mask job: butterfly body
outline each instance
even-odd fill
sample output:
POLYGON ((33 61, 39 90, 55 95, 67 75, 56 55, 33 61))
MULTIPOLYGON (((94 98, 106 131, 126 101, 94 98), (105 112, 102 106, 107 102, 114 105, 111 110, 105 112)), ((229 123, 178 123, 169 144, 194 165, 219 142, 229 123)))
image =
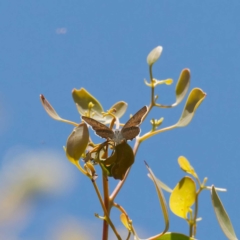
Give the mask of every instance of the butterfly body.
POLYGON ((111 140, 112 140, 118 144, 119 143, 123 140, 124 140, 124 137, 123 137, 120 129, 117 129, 113 131, 114 133, 113 139, 112 137, 111 140))
POLYGON ((142 119, 147 112, 148 109, 146 105, 137 112, 137 113, 132 116, 123 127, 122 129, 118 129, 112 130, 110 128, 103 124, 91 118, 83 116, 82 118, 86 123, 90 125, 97 135, 103 138, 112 140, 118 144, 124 140, 131 140, 135 138, 135 137, 139 135, 140 131, 139 125, 141 124, 142 120, 142 119))

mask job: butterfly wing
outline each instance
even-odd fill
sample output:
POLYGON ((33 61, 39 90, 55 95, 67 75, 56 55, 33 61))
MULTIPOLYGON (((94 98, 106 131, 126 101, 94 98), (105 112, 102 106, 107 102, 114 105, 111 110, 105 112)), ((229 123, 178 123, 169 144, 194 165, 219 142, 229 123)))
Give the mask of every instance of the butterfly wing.
POLYGON ((114 136, 114 132, 109 128, 103 124, 93 119, 88 117, 82 116, 82 118, 86 123, 90 125, 97 135, 103 138, 108 139, 110 138, 111 140, 114 136))
POLYGON ((131 140, 135 138, 140 132, 140 128, 136 126, 132 126, 127 128, 125 126, 121 131, 122 137, 127 140, 131 140))
POLYGON ((139 126, 142 121, 143 116, 145 115, 148 109, 148 108, 149 107, 145 106, 142 108, 130 118, 124 126, 123 129, 126 128, 133 126, 139 126))
POLYGON ((127 140, 131 140, 137 136, 140 132, 140 128, 138 126, 141 124, 142 120, 142 119, 147 112, 148 108, 149 107, 145 106, 142 108, 130 118, 127 122, 123 127, 121 131, 123 137, 127 140))

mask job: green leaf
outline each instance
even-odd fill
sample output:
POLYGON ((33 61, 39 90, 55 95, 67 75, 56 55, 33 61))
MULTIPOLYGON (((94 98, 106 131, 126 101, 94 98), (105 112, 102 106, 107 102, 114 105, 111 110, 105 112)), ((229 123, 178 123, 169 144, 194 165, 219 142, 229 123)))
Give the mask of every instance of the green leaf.
MULTIPOLYGON (((189 88, 190 84, 190 70, 188 69, 183 69, 179 77, 176 87, 175 91, 176 97, 176 102, 170 105, 164 105, 156 103, 155 106, 157 106, 163 108, 171 108, 177 106, 184 98, 189 88)), ((159 84, 161 84, 164 82, 167 84, 171 84, 173 80, 169 79, 164 81, 158 81, 154 79, 152 83, 147 83, 145 80, 145 84, 148 86, 154 86, 154 87, 159 84)))
POLYGON ((145 163, 145 164, 154 183, 158 196, 163 214, 165 223, 165 227, 163 231, 160 235, 164 234, 168 229, 169 227, 169 219, 167 207, 166 201, 163 194, 161 189, 157 183, 157 179, 154 174, 152 170, 150 168, 146 162, 145 163))
POLYGON ((74 128, 74 129, 70 135, 67 140, 66 147, 66 155, 70 162, 74 163, 79 160, 82 155, 85 151, 87 147, 89 139, 89 132, 86 123, 82 122, 78 127, 74 128))
POLYGON ((175 94, 176 92, 176 103, 173 105, 177 105, 182 101, 186 94, 190 85, 190 70, 188 69, 183 69, 181 73, 177 84, 176 87, 175 94))
POLYGON ((216 191, 214 186, 212 186, 211 194, 212 202, 217 219, 222 230, 228 239, 233 240, 237 240, 234 230, 229 217, 216 191))
POLYGON ((105 161, 101 162, 105 165, 113 162, 112 166, 111 167, 111 174, 115 179, 119 179, 121 180, 124 178, 125 174, 128 169, 134 162, 134 156, 132 148, 124 141, 123 142, 117 145, 116 146, 113 154, 108 158, 105 161))
POLYGON ((183 127, 189 124, 191 121, 195 113, 195 112, 203 100, 205 99, 206 95, 202 90, 198 88, 194 88, 190 93, 189 95, 185 106, 181 117, 180 118, 178 122, 175 126, 178 127, 183 127))
POLYGON ((191 207, 195 201, 196 193, 196 185, 193 179, 187 176, 183 177, 173 190, 170 196, 169 205, 172 212, 176 215, 182 218, 187 219, 187 215, 191 207))
POLYGON ((155 239, 157 240, 190 240, 192 239, 188 236, 184 235, 180 233, 166 232, 168 233, 166 233, 162 236, 158 238, 155 239))
POLYGON ((73 99, 77 106, 79 112, 82 116, 86 115, 84 114, 89 111, 89 105, 90 101, 94 105, 91 110, 96 113, 92 116, 88 116, 97 120, 101 119, 101 115, 103 111, 103 109, 99 101, 89 93, 86 89, 82 88, 78 90, 77 89, 73 89, 72 94, 73 99))
MULTIPOLYGON (((111 109, 115 108, 116 110, 117 111, 113 114, 118 118, 121 118, 124 114, 126 111, 128 105, 127 103, 123 101, 120 101, 116 103, 109 109, 111 109)), ((112 118, 111 116, 107 116, 105 117, 105 121, 104 123, 106 124, 111 122, 112 118)))

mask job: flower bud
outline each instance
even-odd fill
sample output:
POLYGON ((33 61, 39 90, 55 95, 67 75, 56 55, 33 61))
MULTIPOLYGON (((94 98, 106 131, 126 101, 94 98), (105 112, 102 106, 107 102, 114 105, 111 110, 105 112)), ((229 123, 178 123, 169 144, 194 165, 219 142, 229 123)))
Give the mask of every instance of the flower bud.
POLYGON ((163 48, 160 46, 159 46, 155 48, 148 54, 147 58, 147 62, 149 66, 152 66, 159 58, 162 52, 163 48))

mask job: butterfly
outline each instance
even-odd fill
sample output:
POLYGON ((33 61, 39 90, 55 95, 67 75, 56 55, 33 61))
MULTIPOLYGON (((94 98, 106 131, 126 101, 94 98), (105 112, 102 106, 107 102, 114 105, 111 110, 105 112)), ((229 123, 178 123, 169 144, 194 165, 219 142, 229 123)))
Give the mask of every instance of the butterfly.
POLYGON ((135 137, 139 135, 140 131, 139 125, 140 125, 144 116, 147 112, 148 108, 149 107, 145 106, 142 108, 129 119, 123 127, 122 129, 118 129, 112 130, 110 128, 103 124, 93 119, 88 117, 82 116, 82 118, 86 123, 90 125, 97 135, 103 138, 112 140, 118 144, 123 140, 131 140, 135 138, 135 137))

